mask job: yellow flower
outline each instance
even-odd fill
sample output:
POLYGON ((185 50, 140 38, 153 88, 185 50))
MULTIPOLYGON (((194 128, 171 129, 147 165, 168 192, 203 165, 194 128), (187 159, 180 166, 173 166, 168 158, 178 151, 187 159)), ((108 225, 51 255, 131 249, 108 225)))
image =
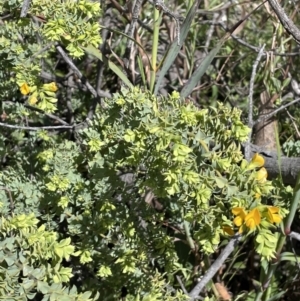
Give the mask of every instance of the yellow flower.
POLYGON ((28 102, 30 105, 35 105, 36 104, 38 100, 36 96, 36 93, 35 93, 29 97, 28 102))
POLYGON ((231 236, 235 235, 234 234, 234 232, 232 228, 232 227, 226 225, 222 227, 222 230, 227 234, 231 236))
POLYGON ((262 167, 264 165, 265 161, 263 157, 264 156, 262 156, 257 153, 253 156, 253 157, 247 168, 247 170, 252 170, 258 167, 262 167))
POLYGON ((23 83, 20 87, 20 92, 24 95, 28 95, 30 92, 30 87, 26 84, 28 83, 23 83))
POLYGON ((258 182, 262 183, 266 182, 268 174, 267 175, 267 171, 263 166, 261 169, 257 171, 255 177, 258 182))
POLYGON ((258 209, 256 208, 255 208, 246 215, 245 219, 245 223, 247 227, 251 230, 255 228, 260 224, 261 220, 261 215, 258 209))
POLYGON ((251 161, 251 163, 256 165, 256 167, 261 167, 263 166, 265 162, 264 157, 257 153, 253 156, 253 157, 251 161))
POLYGON ((280 223, 282 220, 281 216, 278 214, 279 210, 279 208, 274 206, 268 206, 267 209, 267 216, 268 220, 272 223, 280 223))
POLYGON ((243 208, 239 207, 236 207, 232 209, 232 213, 236 216, 233 221, 234 224, 238 227, 239 227, 239 231, 237 232, 242 233, 243 231, 243 225, 245 220, 246 214, 245 210, 243 208))
POLYGON ((44 90, 51 91, 51 92, 55 92, 59 89, 58 88, 55 82, 52 82, 48 84, 44 84, 43 86, 44 90))

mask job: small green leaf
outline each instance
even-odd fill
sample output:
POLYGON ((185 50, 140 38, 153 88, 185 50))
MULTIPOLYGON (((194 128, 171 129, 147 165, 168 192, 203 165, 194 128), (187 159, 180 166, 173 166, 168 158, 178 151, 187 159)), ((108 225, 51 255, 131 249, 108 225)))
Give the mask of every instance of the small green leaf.
POLYGON ((228 185, 228 180, 226 178, 222 177, 217 177, 215 178, 216 182, 216 183, 218 187, 219 188, 221 189, 228 185))

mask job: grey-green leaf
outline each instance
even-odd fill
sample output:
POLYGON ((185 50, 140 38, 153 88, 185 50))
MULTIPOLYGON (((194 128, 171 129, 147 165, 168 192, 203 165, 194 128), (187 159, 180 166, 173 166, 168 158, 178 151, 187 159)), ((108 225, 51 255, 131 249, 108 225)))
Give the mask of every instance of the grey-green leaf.
POLYGON ((210 51, 200 64, 199 66, 192 75, 181 91, 180 96, 183 98, 189 96, 198 83, 201 78, 207 70, 213 60, 221 48, 224 43, 230 36, 231 35, 227 33, 218 43, 215 48, 210 51))
POLYGON ((178 45, 177 40, 176 38, 170 47, 164 59, 164 61, 156 83, 154 91, 154 95, 157 95, 160 86, 167 72, 173 63, 177 56, 180 50, 181 46, 185 40, 187 36, 188 32, 190 28, 198 7, 200 2, 199 0, 195 1, 194 5, 192 5, 181 27, 180 34, 180 45, 178 45))

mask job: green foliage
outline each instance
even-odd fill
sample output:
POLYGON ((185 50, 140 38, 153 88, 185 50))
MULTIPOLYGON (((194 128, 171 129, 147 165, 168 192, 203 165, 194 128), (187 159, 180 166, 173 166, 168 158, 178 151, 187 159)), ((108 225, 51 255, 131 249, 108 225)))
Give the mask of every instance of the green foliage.
MULTIPOLYGON (((198 110, 193 104, 180 101, 177 91, 167 98, 153 96, 136 88, 129 90, 124 89, 105 102, 105 109, 101 110, 87 128, 80 132, 81 145, 70 141, 57 142, 43 133, 44 141, 31 155, 35 158, 35 166, 29 170, 33 178, 21 167, 26 168, 26 158, 18 167, 2 171, 0 176, 2 200, 1 212, 2 216, 3 258, 7 248, 12 259, 9 263, 2 261, 2 268, 12 267, 16 272, 13 277, 3 273, 3 280, 14 288, 14 297, 34 295, 37 291, 54 299, 57 291, 63 291, 67 299, 75 294, 78 300, 91 300, 88 291, 100 294, 102 300, 116 299, 125 284, 129 293, 140 300, 174 300, 183 300, 182 293, 179 289, 175 295, 168 289, 167 278, 173 284, 172 275, 179 272, 186 274, 191 272, 183 263, 189 248, 185 250, 173 240, 186 241, 183 223, 187 225, 199 250, 205 254, 211 254, 216 250, 224 237, 223 225, 232 225, 232 208, 239 206, 250 208, 270 194, 272 187, 269 182, 262 183, 255 178, 256 171, 244 162, 239 143, 247 139, 249 130, 240 120, 241 111, 218 104, 217 108, 198 110), (163 228, 164 214, 156 211, 145 202, 145 192, 151 190, 169 215, 168 223, 177 225, 183 235, 179 236, 172 230, 163 228), (88 273, 89 277, 80 280, 81 298, 71 286, 75 270, 88 273), (33 282, 23 273, 25 284, 19 284, 18 278, 25 265, 31 273, 38 273, 33 282), (13 207, 14 216, 6 217, 13 207)), ((274 252, 274 246, 266 242, 269 238, 257 239, 258 249, 263 245, 265 251, 274 252)))
MULTIPOLYGON (((242 155, 237 141, 244 142, 247 138, 249 129, 240 122, 240 110, 230 110, 219 103, 218 108, 198 110, 191 104, 184 105, 178 98, 178 94, 174 92, 169 99, 154 98, 151 94, 144 94, 138 88, 133 90, 115 94, 114 98, 109 102, 99 118, 92 123, 92 127, 84 131, 88 141, 87 145, 91 153, 108 149, 109 155, 119 159, 116 163, 116 167, 126 169, 129 165, 137 178, 137 190, 141 192, 151 189, 155 196, 164 200, 163 204, 172 212, 174 221, 182 223, 186 220, 194 225, 193 232, 195 238, 204 252, 209 254, 213 252, 219 243, 224 224, 228 224, 232 216, 231 209, 235 207, 253 208, 261 203, 261 198, 270 195, 272 187, 270 182, 259 182, 245 161, 239 165, 242 160, 242 155)), ((269 249, 265 246, 261 255, 269 257, 269 253, 274 254, 276 244, 269 243, 269 249)), ((106 155, 101 155, 101 159, 105 162, 106 155)), ((262 250, 260 245, 257 250, 262 250)), ((99 160, 99 154, 95 157, 99 160)))
MULTIPOLYGON (((132 61, 129 67, 132 78, 121 73, 125 43, 124 34, 126 10, 116 16, 116 2, 109 2, 113 16, 110 25, 102 27, 114 33, 100 51, 99 18, 102 14, 98 2, 85 0, 75 1, 33 0, 26 18, 19 17, 23 1, 7 0, 0 3, 0 11, 3 23, 0 27, 0 95, 3 121, 16 124, 48 125, 52 121, 73 124, 86 120, 95 106, 95 99, 86 92, 85 79, 102 91, 118 91, 111 99, 101 100, 102 107, 84 130, 78 133, 77 128, 64 132, 25 132, 21 130, 4 130, 0 132, 1 169, 0 174, 0 283, 0 296, 8 300, 118 300, 125 287, 127 291, 126 300, 187 300, 175 276, 180 275, 187 290, 193 287, 197 278, 203 276, 210 265, 209 261, 229 240, 228 232, 242 229, 245 235, 246 257, 225 272, 241 275, 254 246, 262 265, 261 275, 268 272, 267 264, 274 256, 278 239, 275 227, 266 217, 266 206, 275 205, 281 217, 285 217, 293 192, 278 181, 271 182, 260 176, 261 170, 244 160, 240 144, 248 139, 249 130, 241 120, 242 111, 226 106, 228 99, 232 107, 243 107, 248 96, 247 87, 256 53, 249 49, 263 40, 268 51, 277 43, 281 50, 293 48, 279 26, 273 33, 273 24, 257 28, 262 19, 269 20, 261 12, 253 14, 244 28, 250 48, 224 36, 225 31, 201 18, 203 7, 206 20, 211 16, 205 10, 214 9, 217 14, 220 1, 205 2, 197 12, 200 17, 193 21, 195 10, 192 1, 179 1, 180 15, 188 18, 181 25, 181 47, 168 35, 172 18, 149 19, 149 3, 145 0, 138 19, 154 24, 153 40, 146 26, 137 28, 135 35, 140 70, 145 87, 155 87, 155 94, 176 90, 167 97, 156 97, 137 88, 119 90, 116 76, 131 88, 138 74, 132 61), (259 208, 263 211, 254 228, 234 224, 233 208, 241 208, 249 216, 259 208), (79 81, 76 74, 56 52, 57 43, 63 47, 76 65, 87 77, 79 81), (179 99, 179 90, 184 97, 191 96, 203 109, 199 110, 192 101, 179 99), (101 62, 96 62, 89 54, 96 56, 101 62), (254 31, 263 34, 258 38, 254 31)), ((285 57, 266 59, 264 71, 257 74, 254 100, 264 88, 271 94, 278 93, 278 100, 286 92, 290 79, 284 77, 282 67, 288 63, 285 57)), ((220 7, 227 13, 227 27, 240 19, 241 6, 237 3, 229 8, 220 7)), ((291 278, 295 269, 295 259, 285 252, 281 259, 287 261, 285 278, 291 278)), ((280 275, 276 275, 270 286, 280 296, 280 275)), ((298 154, 297 143, 283 147, 290 154, 298 154)), ((253 9, 249 3, 244 3, 241 11, 248 13, 253 9)), ((215 300, 208 285, 206 299, 215 300)), ((178 12, 170 0, 166 2, 171 11, 178 12)), ((290 128, 287 120, 285 135, 290 136, 290 128)), ((248 300, 255 296, 253 291, 247 295, 248 300)), ((297 57, 290 60, 296 67, 297 57)), ((252 267, 255 274, 256 256, 252 267)), ((122 6, 126 1, 118 1, 122 6)))
POLYGON ((289 157, 299 157, 300 153, 300 141, 295 141, 295 142, 290 140, 285 142, 282 147, 283 152, 289 157))
POLYGON ((48 41, 59 41, 64 42, 69 53, 73 57, 80 57, 84 54, 79 46, 81 45, 85 46, 90 45, 98 46, 101 40, 99 34, 100 27, 96 19, 100 14, 100 8, 98 3, 84 0, 76 1, 65 1, 61 2, 45 0, 43 1, 38 0, 33 2, 33 4, 30 10, 30 14, 37 15, 42 12, 47 21, 41 31, 42 36, 48 41))
POLYGON ((55 50, 53 42, 60 42, 68 51, 71 57, 81 58, 84 54, 80 46, 84 46, 91 45, 98 46, 101 41, 99 34, 100 27, 97 19, 101 13, 99 4, 94 2, 83 0, 78 2, 70 1, 64 1, 38 0, 31 3, 28 17, 19 19, 18 14, 22 1, 18 1, 18 6, 16 1, 3 1, 0 5, 0 13, 5 14, 9 11, 11 17, 4 21, 0 29, 0 77, 1 81, 0 86, 0 96, 7 98, 18 95, 17 91, 26 83, 29 87, 28 93, 21 93, 28 96, 28 101, 30 105, 34 105, 46 112, 54 112, 57 108, 54 103, 58 102, 54 92, 58 89, 52 90, 47 89, 40 78, 41 67, 40 63, 41 59, 49 61, 55 50), (38 18, 36 23, 30 21, 30 17, 38 18), (45 20, 44 25, 40 26, 39 22, 43 22, 45 20), (13 71, 14 76, 11 76, 13 71))

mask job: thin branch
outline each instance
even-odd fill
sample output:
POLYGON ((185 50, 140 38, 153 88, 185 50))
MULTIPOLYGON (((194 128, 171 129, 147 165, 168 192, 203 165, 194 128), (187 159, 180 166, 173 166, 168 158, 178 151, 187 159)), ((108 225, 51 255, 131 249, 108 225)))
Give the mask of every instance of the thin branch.
POLYGON ((22 7, 21 13, 20 16, 21 18, 26 17, 30 4, 31 0, 24 0, 22 7))
MULTIPOLYGON (((133 10, 132 15, 132 20, 129 26, 128 32, 127 35, 131 38, 133 38, 134 33, 136 26, 138 18, 142 4, 143 1, 141 0, 136 0, 133 10)), ((124 66, 127 68, 129 67, 131 59, 132 59, 131 56, 133 45, 133 41, 130 39, 128 39, 126 47, 125 56, 125 57, 128 61, 126 65, 124 66)))
POLYGON ((71 129, 75 127, 76 126, 69 126, 65 125, 57 126, 46 126, 36 127, 24 126, 14 125, 3 123, 0 122, 0 126, 13 129, 22 130, 29 130, 33 131, 44 130, 49 130, 66 129, 71 129))
MULTIPOLYGON (((244 46, 258 53, 260 50, 260 48, 252 45, 244 41, 244 40, 237 36, 232 34, 231 37, 239 43, 244 46)), ((263 56, 267 56, 268 53, 271 53, 277 56, 299 56, 299 52, 289 53, 279 53, 274 50, 268 50, 263 53, 263 56)), ((223 29, 227 30, 226 27, 220 26, 224 28, 223 29)))
POLYGON ((53 42, 51 42, 47 44, 41 49, 37 52, 33 54, 30 58, 31 61, 36 57, 43 53, 44 52, 49 49, 56 44, 53 42))
MULTIPOLYGON (((72 105, 72 103, 73 89, 69 88, 67 88, 66 95, 66 105, 68 113, 68 118, 67 118, 70 124, 73 124, 74 122, 74 111, 72 105)), ((72 78, 70 75, 68 78, 68 82, 70 83, 72 82, 72 78)), ((93 102, 96 102, 96 99, 94 99, 93 102)))
POLYGON ((292 116, 291 115, 288 110, 289 109, 285 109, 285 110, 287 114, 290 118, 295 130, 297 134, 297 137, 300 138, 300 133, 298 128, 294 120, 295 118, 292 116))
MULTIPOLYGON (((248 43, 239 37, 233 34, 231 34, 231 37, 239 43, 244 46, 257 53, 260 51, 260 47, 255 46, 248 43)), ((268 53, 272 53, 274 55, 284 57, 290 57, 299 56, 299 51, 295 52, 284 53, 280 53, 272 49, 270 50, 268 50, 264 51, 263 56, 267 56, 268 53)), ((228 27, 223 23, 225 22, 214 22, 210 20, 200 21, 201 24, 207 24, 212 25, 219 26, 224 30, 227 32, 229 31, 228 27)))
POLYGON ((195 300, 207 284, 214 276, 221 267, 230 254, 232 253, 235 247, 241 239, 243 237, 239 234, 236 234, 229 242, 220 255, 216 260, 211 266, 203 277, 200 282, 196 284, 196 285, 189 294, 189 296, 191 299, 191 301, 195 300))
POLYGON ((219 15, 218 13, 214 13, 213 16, 213 20, 212 20, 213 22, 209 29, 207 31, 206 36, 206 40, 204 48, 205 53, 208 54, 209 50, 208 51, 210 43, 212 39, 213 34, 215 29, 215 27, 214 22, 215 24, 218 17, 219 19, 219 15))
POLYGON ((300 44, 300 31, 294 23, 286 14, 284 10, 279 4, 276 0, 268 0, 269 3, 272 8, 280 21, 285 29, 296 41, 296 42, 300 44))
MULTIPOLYGON (((36 107, 33 107, 29 105, 25 104, 23 104, 25 108, 27 108, 33 111, 39 112, 39 113, 43 114, 49 118, 50 118, 57 121, 58 122, 64 125, 70 125, 67 122, 57 116, 54 115, 49 113, 46 113, 42 110, 36 107)), ((15 105, 15 102, 11 101, 3 101, 4 104, 13 105, 15 105)))
POLYGON ((181 287, 182 291, 187 295, 188 295, 188 293, 180 277, 181 276, 176 275, 176 278, 181 287))
POLYGON ((73 62, 68 56, 65 52, 60 45, 57 44, 56 47, 57 51, 61 54, 62 57, 69 66, 78 76, 81 80, 81 81, 87 88, 96 99, 98 95, 96 91, 86 79, 73 62))
POLYGON ((250 80, 249 89, 249 94, 248 98, 249 102, 248 108, 249 112, 248 113, 248 125, 251 129, 253 126, 253 95, 255 78, 257 70, 257 67, 261 59, 265 45, 265 43, 261 48, 253 65, 252 72, 250 80))
POLYGON ((265 44, 261 47, 261 48, 253 65, 252 73, 251 75, 249 88, 248 105, 248 126, 250 127, 251 131, 248 138, 248 143, 246 143, 245 152, 245 156, 246 160, 250 161, 250 145, 251 137, 253 126, 253 95, 255 78, 257 70, 257 67, 261 59, 264 50, 265 44))
MULTIPOLYGON (((101 89, 103 77, 104 67, 104 63, 100 60, 98 60, 97 65, 96 87, 97 94, 99 97, 101 107, 104 107, 105 105, 101 96, 101 89)), ((111 8, 107 8, 107 6, 104 2, 103 5, 105 6, 101 6, 103 10, 105 13, 101 22, 104 26, 108 28, 112 18, 112 10, 111 8)), ((106 49, 107 40, 109 35, 109 30, 108 32, 107 28, 104 28, 101 30, 102 44, 100 47, 100 51, 104 54, 106 49)), ((96 110, 98 103, 99 102, 94 100, 91 104, 88 111, 87 118, 92 119, 96 110)))
POLYGON ((177 45, 180 46, 180 21, 183 21, 184 19, 183 17, 174 13, 167 8, 163 1, 164 0, 156 0, 154 4, 156 9, 163 12, 165 14, 174 19, 176 23, 176 31, 177 41, 177 45))
MULTIPOLYGON (((52 81, 56 81, 54 82, 59 83, 65 87, 76 88, 78 88, 78 85, 84 91, 88 90, 87 89, 86 87, 79 83, 75 84, 71 84, 63 77, 51 74, 46 72, 42 70, 40 74, 40 77, 47 80, 52 81)), ((111 98, 112 96, 110 93, 99 89, 98 91, 97 89, 98 96, 101 97, 111 98)))
POLYGON ((299 100, 300 102, 300 98, 298 98, 288 103, 287 104, 280 107, 269 114, 265 115, 254 122, 256 123, 252 124, 255 125, 260 122, 263 121, 265 121, 269 119, 273 116, 275 115, 282 110, 283 110, 288 107, 298 102, 299 100))

